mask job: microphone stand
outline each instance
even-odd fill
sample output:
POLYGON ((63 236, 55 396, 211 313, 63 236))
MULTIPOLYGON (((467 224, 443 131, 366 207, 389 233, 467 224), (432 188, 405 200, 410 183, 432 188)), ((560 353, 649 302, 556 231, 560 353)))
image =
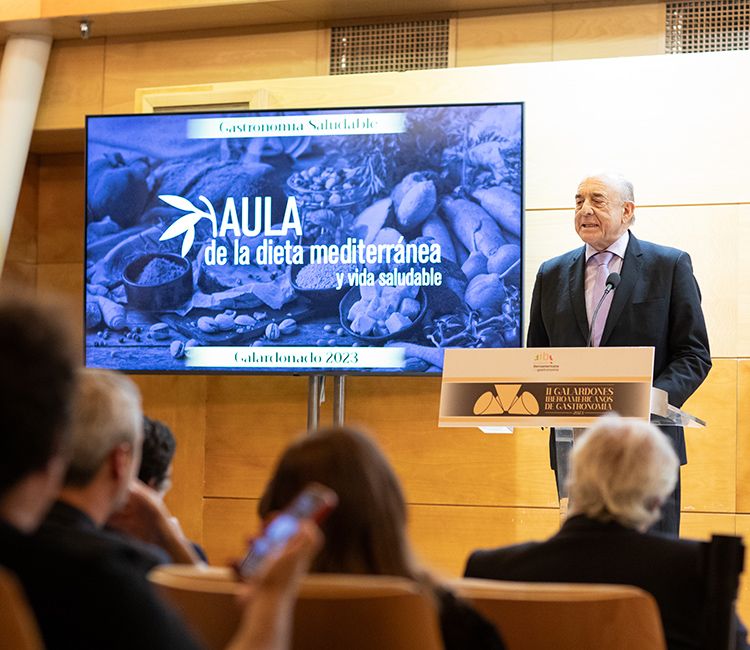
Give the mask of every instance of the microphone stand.
POLYGON ((620 279, 620 274, 613 272, 607 278, 605 289, 596 307, 591 320, 590 331, 586 347, 592 347, 593 339, 593 334, 594 324, 596 323, 596 319, 606 297, 612 291, 619 285, 620 279))

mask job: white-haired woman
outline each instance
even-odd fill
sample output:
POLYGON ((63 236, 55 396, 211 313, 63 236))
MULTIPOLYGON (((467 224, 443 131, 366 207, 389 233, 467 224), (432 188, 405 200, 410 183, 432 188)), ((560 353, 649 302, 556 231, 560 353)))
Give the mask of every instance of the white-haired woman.
MULTIPOLYGON (((660 506, 675 487, 679 462, 670 442, 662 432, 651 424, 606 415, 578 440, 572 453, 569 481, 569 515, 559 532, 545 542, 531 542, 509 547, 472 553, 466 566, 465 576, 504 580, 579 583, 598 583, 635 585, 651 593, 658 603, 669 650, 701 649, 705 597, 705 577, 703 573, 703 546, 698 542, 644 533, 660 517, 660 506)), ((739 624, 737 648, 746 648, 746 630, 739 624)))

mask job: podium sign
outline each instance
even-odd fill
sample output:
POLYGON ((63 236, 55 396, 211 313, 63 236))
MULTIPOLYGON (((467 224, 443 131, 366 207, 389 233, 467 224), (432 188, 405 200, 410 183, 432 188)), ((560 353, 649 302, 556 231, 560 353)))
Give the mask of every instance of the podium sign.
POLYGON ((446 349, 440 403, 439 427, 512 427, 533 426, 588 427, 601 415, 613 411, 624 417, 649 420, 653 362, 653 347, 597 347, 589 348, 454 349, 446 349))

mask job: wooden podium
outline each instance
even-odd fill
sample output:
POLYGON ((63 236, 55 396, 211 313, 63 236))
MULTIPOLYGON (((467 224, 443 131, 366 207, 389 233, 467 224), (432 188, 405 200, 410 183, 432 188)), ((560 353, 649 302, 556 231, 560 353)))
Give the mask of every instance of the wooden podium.
POLYGON ((441 427, 477 427, 487 433, 512 433, 514 427, 548 427, 553 429, 557 460, 558 493, 562 501, 567 496, 565 483, 568 473, 568 460, 575 438, 603 414, 616 413, 623 417, 649 420, 659 426, 703 427, 705 422, 669 404, 665 391, 652 387, 653 347, 590 347, 579 348, 446 349, 438 420, 441 427))

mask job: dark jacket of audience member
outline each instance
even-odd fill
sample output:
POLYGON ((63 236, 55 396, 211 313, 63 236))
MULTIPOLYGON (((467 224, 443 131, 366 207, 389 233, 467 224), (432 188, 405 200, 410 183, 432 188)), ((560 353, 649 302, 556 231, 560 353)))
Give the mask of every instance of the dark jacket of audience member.
MULTIPOLYGON (((577 442, 573 452, 570 479, 570 515, 559 532, 545 542, 530 542, 493 550, 476 551, 469 557, 465 571, 466 577, 518 581, 623 584, 639 587, 652 594, 658 604, 669 650, 694 650, 701 648, 706 592, 704 551, 700 542, 644 534, 657 516, 662 500, 668 496, 673 488, 679 462, 666 437, 650 424, 633 422, 606 416, 577 442)), ((746 648, 744 628, 739 624, 737 648, 746 648)))
POLYGON ((366 574, 400 576, 415 580, 426 586, 434 596, 438 609, 442 636, 447 650, 482 649, 500 650, 504 647, 495 628, 468 604, 440 585, 415 563, 406 534, 406 505, 400 485, 388 462, 372 441, 361 433, 346 429, 334 429, 309 434, 288 448, 282 456, 260 502, 259 513, 265 519, 289 505, 297 494, 310 482, 317 482, 332 488, 339 497, 338 505, 321 527, 325 536, 324 546, 313 561, 311 572, 366 574))
POLYGON ((143 576, 140 558, 135 563, 128 547, 117 545, 110 547, 103 543, 93 550, 91 544, 78 548, 24 535, 0 522, 0 556, 2 563, 18 575, 36 617, 47 650, 63 649, 90 650, 130 650, 134 648, 160 650, 167 648, 186 649, 199 648, 181 620, 161 602, 143 576))

